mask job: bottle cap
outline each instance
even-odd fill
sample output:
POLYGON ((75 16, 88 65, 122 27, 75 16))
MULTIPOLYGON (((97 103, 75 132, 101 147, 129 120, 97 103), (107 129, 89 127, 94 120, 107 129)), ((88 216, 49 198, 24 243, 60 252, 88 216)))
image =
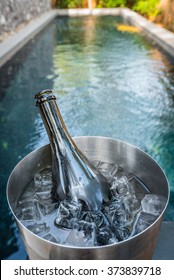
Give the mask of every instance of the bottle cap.
POLYGON ((36 93, 35 98, 36 100, 37 98, 36 102, 36 106, 38 106, 38 105, 43 103, 44 102, 48 101, 49 103, 49 100, 55 100, 56 98, 54 94, 52 94, 52 90, 48 89, 46 89, 40 92, 36 93))

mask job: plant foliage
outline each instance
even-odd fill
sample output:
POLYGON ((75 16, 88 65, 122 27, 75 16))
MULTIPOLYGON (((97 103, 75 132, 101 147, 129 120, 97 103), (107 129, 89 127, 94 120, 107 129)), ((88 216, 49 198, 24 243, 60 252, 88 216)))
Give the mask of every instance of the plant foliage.
MULTIPOLYGON (((171 2, 173 3, 174 0, 92 0, 93 2, 93 6, 99 8, 105 8, 124 7, 128 7, 151 19, 156 18, 157 15, 161 12, 159 7, 161 2, 165 2, 169 4, 171 2)), ((57 0, 57 7, 62 8, 84 8, 88 6, 88 0, 57 0)), ((56 2, 56 0, 51 1, 56 2)))
POLYGON ((107 8, 120 7, 124 7, 126 4, 127 0, 100 0, 95 2, 97 2, 97 7, 100 8, 107 8))
POLYGON ((133 5, 133 10, 140 12, 142 15, 146 15, 151 18, 152 17, 156 17, 159 12, 158 6, 159 4, 159 0, 139 0, 139 2, 138 0, 134 6, 133 5))
POLYGON ((85 0, 58 0, 57 2, 57 6, 60 8, 83 8, 85 6, 86 2, 85 0))

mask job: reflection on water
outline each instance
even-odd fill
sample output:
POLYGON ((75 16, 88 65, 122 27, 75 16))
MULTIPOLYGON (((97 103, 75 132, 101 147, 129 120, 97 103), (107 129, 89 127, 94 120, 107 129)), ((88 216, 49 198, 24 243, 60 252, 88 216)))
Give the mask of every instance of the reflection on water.
POLYGON ((110 16, 105 17, 61 18, 56 20, 50 25, 0 70, 0 154, 1 158, 0 167, 0 189, 3 206, 1 210, 1 258, 8 258, 15 259, 26 258, 17 229, 7 204, 5 190, 8 177, 11 171, 19 160, 31 151, 48 142, 47 136, 33 98, 35 93, 46 88, 53 88, 57 96, 60 109, 66 124, 72 136, 81 135, 99 135, 121 139, 139 147, 151 155, 161 166, 166 172, 171 188, 171 200, 164 219, 174 220, 174 212, 174 171, 174 66, 174 62, 146 41, 138 34, 124 33, 116 30, 115 25, 121 19, 110 16))

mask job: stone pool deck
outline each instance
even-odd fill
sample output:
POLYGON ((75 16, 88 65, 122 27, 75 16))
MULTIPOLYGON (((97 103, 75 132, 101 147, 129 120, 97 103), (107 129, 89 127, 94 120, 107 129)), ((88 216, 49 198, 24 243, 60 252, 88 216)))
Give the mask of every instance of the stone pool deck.
POLYGON ((53 10, 51 11, 46 13, 34 20, 33 20, 18 31, 12 35, 11 35, 5 40, 1 43, 0 44, 0 67, 4 64, 10 59, 27 43, 38 33, 47 25, 57 16, 57 10, 53 10))

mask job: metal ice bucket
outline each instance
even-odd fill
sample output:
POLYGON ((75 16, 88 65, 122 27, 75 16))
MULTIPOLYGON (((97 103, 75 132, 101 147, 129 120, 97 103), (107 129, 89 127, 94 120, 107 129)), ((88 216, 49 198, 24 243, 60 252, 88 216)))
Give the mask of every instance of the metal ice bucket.
POLYGON ((87 156, 91 160, 98 160, 117 164, 140 178, 151 191, 155 194, 163 195, 166 199, 166 203, 162 212, 155 222, 145 230, 139 234, 131 238, 112 245, 107 245, 99 247, 91 247, 85 248, 68 246, 56 244, 41 238, 29 231, 17 218, 14 213, 14 208, 19 196, 24 190, 33 177, 36 171, 48 165, 51 161, 50 146, 46 145, 39 149, 34 151, 29 154, 19 162, 10 175, 7 186, 7 196, 9 205, 18 225, 29 259, 85 259, 115 259, 119 260, 140 259, 151 259, 153 254, 164 211, 165 211, 169 197, 169 188, 167 180, 164 173, 155 161, 145 153, 136 147, 121 141, 102 137, 76 137, 74 139, 77 145, 87 156))

